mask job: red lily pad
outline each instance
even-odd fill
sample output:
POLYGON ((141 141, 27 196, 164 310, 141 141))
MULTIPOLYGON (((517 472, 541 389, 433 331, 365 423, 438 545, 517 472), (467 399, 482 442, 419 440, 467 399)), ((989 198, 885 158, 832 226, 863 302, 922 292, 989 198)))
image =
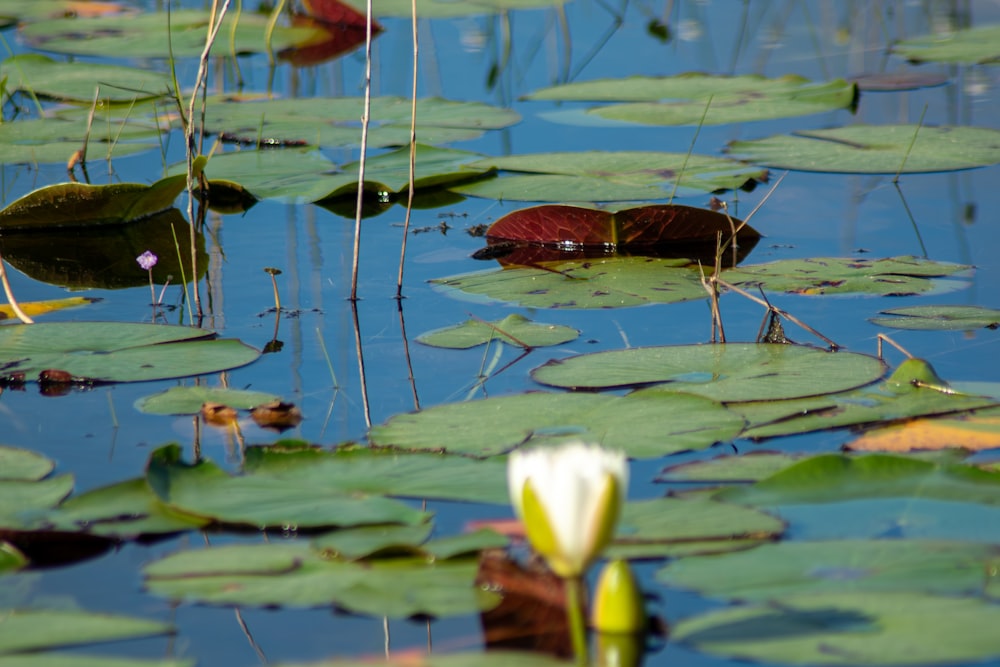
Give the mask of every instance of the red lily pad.
POLYGON ((506 264, 533 264, 542 261, 567 258, 565 254, 590 256, 620 253, 652 254, 694 258, 714 257, 717 236, 721 233, 724 241, 736 235, 739 248, 747 251, 756 244, 761 234, 739 220, 711 210, 681 205, 668 204, 643 206, 615 212, 568 205, 543 205, 515 211, 497 220, 486 232, 488 247, 476 253, 478 258, 495 258, 506 264))

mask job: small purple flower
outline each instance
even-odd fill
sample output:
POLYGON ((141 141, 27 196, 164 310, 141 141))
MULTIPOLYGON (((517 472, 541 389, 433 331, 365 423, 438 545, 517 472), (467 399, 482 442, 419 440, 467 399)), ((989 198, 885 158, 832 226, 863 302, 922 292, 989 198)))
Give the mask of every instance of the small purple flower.
POLYGON ((148 250, 136 258, 136 260, 142 269, 149 271, 157 264, 158 258, 155 254, 148 250))

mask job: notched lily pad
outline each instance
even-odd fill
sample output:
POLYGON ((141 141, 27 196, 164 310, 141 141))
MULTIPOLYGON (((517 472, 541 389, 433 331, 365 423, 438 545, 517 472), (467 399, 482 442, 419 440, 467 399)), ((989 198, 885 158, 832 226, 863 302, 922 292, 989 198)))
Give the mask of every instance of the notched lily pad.
POLYGON ((496 169, 516 173, 492 180, 451 187, 452 191, 471 196, 518 201, 568 202, 577 201, 628 201, 665 199, 674 194, 681 196, 741 188, 751 189, 758 183, 768 180, 768 170, 724 158, 690 154, 635 151, 588 151, 527 154, 486 158, 470 163, 471 167, 496 169))
POLYGON ((626 103, 588 109, 587 113, 610 119, 653 125, 711 125, 799 116, 840 109, 854 109, 859 94, 855 84, 841 79, 817 83, 799 76, 791 75, 771 79, 756 75, 728 76, 689 72, 669 77, 633 77, 566 84, 541 90, 527 96, 529 100, 594 101, 618 101, 626 103))
POLYGON ((19 90, 58 100, 89 104, 93 102, 96 89, 100 89, 100 100, 116 103, 126 103, 160 97, 169 93, 172 89, 170 77, 165 74, 137 68, 87 62, 60 62, 41 54, 23 54, 6 59, 0 65, 0 77, 7 78, 7 90, 19 90))
POLYGON ((1000 327, 1000 310, 977 306, 932 305, 914 306, 880 311, 880 315, 890 316, 869 318, 874 325, 903 329, 937 331, 942 330, 970 330, 982 328, 995 329, 1000 327))
POLYGON ((462 403, 441 405, 415 413, 397 415, 383 425, 372 428, 368 436, 373 444, 420 450, 438 450, 480 456, 503 454, 518 447, 558 443, 567 439, 583 439, 597 442, 608 448, 622 450, 632 457, 651 458, 689 449, 699 449, 733 438, 742 428, 743 422, 717 402, 689 394, 649 397, 628 397, 575 394, 528 393, 462 403))
POLYGON ((743 660, 800 665, 828 664, 849 665, 920 665, 977 662, 1000 655, 1000 637, 988 630, 1000 622, 1000 607, 980 598, 958 598, 906 592, 890 593, 831 592, 784 597, 778 606, 772 604, 723 608, 683 620, 672 628, 671 639, 696 650, 719 656, 743 660))
POLYGON ((143 381, 198 375, 239 367, 250 363, 259 357, 259 352, 237 340, 215 339, 212 332, 192 327, 113 322, 56 322, 50 323, 23 324, 0 327, 0 370, 8 378, 18 375, 25 380, 36 380, 44 371, 57 370, 66 374, 69 382, 120 382, 143 381))
POLYGON ((304 493, 301 486, 286 480, 263 475, 230 476, 210 460, 203 460, 195 464, 188 464, 180 460, 180 448, 173 445, 158 449, 151 457, 147 471, 147 480, 160 501, 175 511, 224 524, 251 526, 257 528, 313 528, 375 524, 418 524, 428 520, 428 515, 403 503, 380 495, 345 492, 337 489, 313 487, 310 493, 304 493))
POLYGON ((563 388, 594 390, 667 383, 665 387, 673 391, 695 393, 725 402, 755 400, 760 401, 837 392, 871 383, 881 377, 886 368, 883 362, 871 356, 846 352, 828 352, 809 347, 774 344, 730 344, 648 347, 600 352, 551 361, 532 371, 532 378, 539 383, 563 388))
POLYGON ((495 606, 498 596, 480 589, 474 584, 479 560, 463 558, 431 562, 413 557, 374 559, 358 562, 337 560, 321 549, 302 541, 261 545, 237 545, 176 553, 144 567, 146 588, 157 595, 212 604, 267 606, 318 607, 333 605, 356 613, 403 618, 421 614, 440 616, 473 613, 495 606))
POLYGON ((576 339, 580 332, 570 327, 559 325, 532 322, 523 316, 512 314, 501 320, 490 322, 479 320, 468 320, 461 324, 443 328, 420 335, 416 340, 429 346, 454 349, 467 349, 496 340, 525 349, 558 345, 576 339))
POLYGON ((882 174, 946 172, 988 166, 1000 162, 1000 131, 979 127, 896 125, 856 125, 829 129, 807 130, 755 140, 730 142, 727 152, 739 158, 774 168, 813 172, 882 174))

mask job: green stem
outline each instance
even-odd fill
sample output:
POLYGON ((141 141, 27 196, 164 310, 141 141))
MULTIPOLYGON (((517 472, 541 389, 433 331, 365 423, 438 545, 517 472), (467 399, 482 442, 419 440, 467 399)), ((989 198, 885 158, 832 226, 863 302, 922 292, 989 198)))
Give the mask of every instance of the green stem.
POLYGON ((589 661, 585 622, 583 606, 583 589, 584 583, 582 577, 570 577, 565 579, 567 615, 570 633, 577 665, 586 666, 589 661))

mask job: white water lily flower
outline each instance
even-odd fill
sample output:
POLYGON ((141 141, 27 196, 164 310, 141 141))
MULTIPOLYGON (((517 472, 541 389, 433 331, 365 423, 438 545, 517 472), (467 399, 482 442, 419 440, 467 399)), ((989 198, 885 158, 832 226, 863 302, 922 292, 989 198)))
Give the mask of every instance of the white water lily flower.
POLYGON ((613 536, 620 509, 624 502, 628 484, 628 468, 625 454, 581 442, 572 442, 565 445, 512 452, 508 462, 508 481, 510 496, 518 517, 524 522, 528 539, 536 551, 544 557, 553 571, 561 577, 580 577, 613 536))

